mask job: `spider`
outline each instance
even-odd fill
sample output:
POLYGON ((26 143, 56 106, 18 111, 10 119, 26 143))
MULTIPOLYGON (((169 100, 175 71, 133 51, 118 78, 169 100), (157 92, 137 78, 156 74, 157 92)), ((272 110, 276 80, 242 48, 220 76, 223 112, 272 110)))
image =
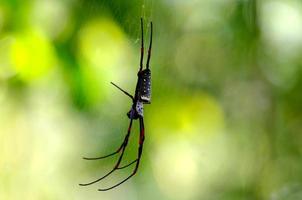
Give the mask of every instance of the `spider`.
POLYGON ((151 27, 150 36, 150 41, 147 58, 146 69, 143 69, 144 46, 143 25, 143 20, 141 17, 141 48, 140 65, 139 70, 137 74, 138 77, 134 96, 130 94, 111 81, 110 83, 125 94, 132 99, 132 105, 130 111, 126 114, 130 120, 127 133, 120 147, 114 152, 104 156, 99 157, 91 158, 84 157, 83 159, 88 160, 95 160, 104 159, 120 153, 120 155, 113 169, 106 174, 100 178, 89 183, 79 184, 81 186, 87 186, 98 182, 102 180, 107 177, 115 171, 126 168, 132 165, 132 164, 136 164, 134 169, 130 175, 126 178, 118 183, 108 188, 98 189, 98 191, 105 191, 110 190, 120 185, 128 180, 135 175, 138 169, 140 162, 143 150, 143 146, 145 137, 144 123, 143 112, 143 104, 151 104, 151 72, 149 68, 150 57, 151 57, 152 40, 153 26, 151 21, 150 23, 151 27), (137 158, 128 164, 123 166, 120 166, 128 141, 131 131, 133 120, 136 120, 139 119, 140 130, 139 141, 138 153, 137 158))

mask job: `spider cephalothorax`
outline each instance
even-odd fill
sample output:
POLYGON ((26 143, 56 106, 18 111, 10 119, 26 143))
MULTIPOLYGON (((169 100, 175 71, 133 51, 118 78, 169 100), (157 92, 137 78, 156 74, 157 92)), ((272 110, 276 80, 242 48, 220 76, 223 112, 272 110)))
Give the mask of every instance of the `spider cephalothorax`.
POLYGON ((126 178, 120 182, 116 184, 111 187, 103 189, 99 189, 99 191, 106 191, 114 188, 120 185, 135 175, 137 171, 139 166, 142 153, 145 135, 144 128, 143 108, 143 104, 151 104, 151 71, 149 68, 149 64, 151 56, 152 40, 153 27, 152 22, 150 23, 151 27, 150 37, 150 41, 146 66, 146 69, 143 69, 144 44, 143 29, 143 21, 141 18, 141 29, 142 33, 141 46, 140 67, 138 73, 137 72, 138 77, 134 96, 130 94, 112 82, 111 83, 129 97, 131 98, 133 103, 130 110, 127 115, 130 120, 127 133, 122 144, 117 150, 110 154, 104 156, 93 158, 88 158, 84 157, 85 160, 94 160, 103 159, 114 155, 120 153, 120 155, 117 162, 112 170, 102 177, 94 181, 84 184, 80 184, 80 186, 87 186, 95 183, 100 181, 105 178, 111 174, 116 170, 123 169, 132 165, 132 164, 136 164, 134 169, 132 173, 126 178), (128 164, 123 166, 120 166, 128 141, 131 132, 132 124, 133 120, 136 120, 139 119, 140 130, 138 154, 137 158, 128 164))

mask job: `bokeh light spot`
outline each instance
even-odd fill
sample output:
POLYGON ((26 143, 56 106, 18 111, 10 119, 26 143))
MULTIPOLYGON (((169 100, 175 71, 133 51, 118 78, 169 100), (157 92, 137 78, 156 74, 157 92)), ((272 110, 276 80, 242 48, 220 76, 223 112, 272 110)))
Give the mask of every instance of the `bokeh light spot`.
POLYGON ((153 129, 155 129, 154 133, 159 133, 158 137, 166 135, 167 129, 169 134, 178 134, 176 133, 185 134, 187 138, 190 134, 193 138, 195 134, 204 137, 212 136, 222 132, 224 128, 224 116, 222 108, 214 98, 204 93, 200 93, 193 96, 187 97, 182 96, 178 98, 173 101, 170 101, 168 105, 157 105, 160 107, 152 116, 152 125, 153 129), (159 134, 164 132, 165 134, 159 134))
POLYGON ((48 73, 51 68, 55 66, 55 60, 54 51, 52 46, 49 41, 44 35, 37 31, 31 30, 17 35, 11 49, 11 57, 13 65, 16 71, 20 78, 26 81, 30 81, 38 78, 48 73))
POLYGON ((171 141, 165 145, 162 145, 157 154, 154 158, 154 165, 155 175, 159 185, 166 194, 174 199, 190 199, 196 194, 198 177, 198 167, 196 151, 195 151, 190 147, 188 142, 184 141, 180 141, 175 139, 171 139, 174 141, 171 141))
POLYGON ((117 24, 110 20, 105 18, 94 20, 85 25, 81 30, 79 36, 79 56, 83 63, 90 65, 98 76, 103 81, 112 81, 113 79, 118 80, 123 80, 127 71, 129 67, 129 49, 127 45, 126 39, 124 34, 117 24))
POLYGON ((262 18, 261 18, 263 34, 266 40, 268 41, 275 47, 284 54, 288 55, 292 54, 296 51, 301 48, 302 44, 302 6, 300 2, 294 1, 287 2, 281 1, 270 1, 263 3, 262 10, 262 18))

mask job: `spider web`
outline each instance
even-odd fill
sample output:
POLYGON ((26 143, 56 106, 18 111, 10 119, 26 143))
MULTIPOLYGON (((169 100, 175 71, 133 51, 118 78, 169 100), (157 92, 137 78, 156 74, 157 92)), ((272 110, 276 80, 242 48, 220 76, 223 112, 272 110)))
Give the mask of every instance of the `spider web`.
POLYGON ((150 26, 149 22, 153 20, 154 0, 125 1, 120 0, 116 1, 100 1, 94 0, 88 1, 82 0, 80 7, 86 7, 87 13, 83 14, 87 17, 91 17, 92 18, 96 16, 107 16, 111 18, 117 22, 124 30, 129 36, 130 41, 135 44, 139 43, 141 35, 139 23, 140 18, 142 17, 144 21, 144 35, 147 36, 149 35, 148 29, 150 26))

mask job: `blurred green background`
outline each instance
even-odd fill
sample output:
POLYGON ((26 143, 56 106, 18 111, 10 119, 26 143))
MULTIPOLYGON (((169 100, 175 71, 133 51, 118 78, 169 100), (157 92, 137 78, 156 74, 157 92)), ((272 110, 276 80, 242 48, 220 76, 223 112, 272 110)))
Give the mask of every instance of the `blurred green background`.
MULTIPOLYGON (((165 199, 170 200, 252 200, 256 199, 285 200, 302 200, 302 1, 295 0, 113 0, 1 0, 0 5, 0 200, 118 199, 141 200, 165 199), (128 98, 109 84, 111 80, 129 91, 134 91, 140 55, 140 16, 145 20, 145 42, 148 44, 150 21, 154 23, 153 52, 151 60, 152 80, 152 104, 145 106, 146 137, 143 156, 137 176, 114 190, 102 193, 95 190, 114 184, 131 173, 131 169, 120 170, 102 182, 89 187, 79 187, 78 184, 94 180, 109 171, 114 164, 115 158, 98 161, 83 161, 81 156, 99 156, 111 152, 120 145, 125 135, 129 121, 126 116, 131 104, 128 98)), ((125 157, 125 163, 137 156, 138 126, 136 122, 125 157)))

